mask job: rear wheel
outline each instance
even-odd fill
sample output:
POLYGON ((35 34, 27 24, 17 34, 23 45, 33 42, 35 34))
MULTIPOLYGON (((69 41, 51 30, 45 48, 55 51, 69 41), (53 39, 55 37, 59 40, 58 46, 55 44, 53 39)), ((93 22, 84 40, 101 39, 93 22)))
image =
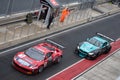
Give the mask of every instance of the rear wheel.
POLYGON ((96 54, 94 58, 93 59, 93 60, 97 58, 98 56, 98 54, 96 54))
POLYGON ((111 50, 111 46, 109 47, 108 47, 104 53, 105 54, 106 54, 111 50))
POLYGON ((59 63, 61 60, 61 56, 57 56, 59 57, 56 57, 54 63, 59 63))

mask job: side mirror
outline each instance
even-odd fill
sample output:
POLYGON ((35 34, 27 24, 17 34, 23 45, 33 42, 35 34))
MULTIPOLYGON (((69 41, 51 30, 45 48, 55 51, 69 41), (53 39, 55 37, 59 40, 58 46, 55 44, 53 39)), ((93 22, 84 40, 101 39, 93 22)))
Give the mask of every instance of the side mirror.
POLYGON ((58 51, 60 50, 56 49, 57 52, 60 52, 58 51))
POLYGON ((104 47, 108 46, 107 45, 107 43, 105 43, 101 46, 104 47))
POLYGON ((47 56, 45 56, 44 59, 45 61, 47 58, 47 56))
POLYGON ((103 48, 106 46, 104 45, 100 46, 103 48))
POLYGON ((52 54, 51 55, 55 52, 54 51, 50 53, 52 54))
POLYGON ((89 39, 90 38, 87 38, 87 42, 89 39))

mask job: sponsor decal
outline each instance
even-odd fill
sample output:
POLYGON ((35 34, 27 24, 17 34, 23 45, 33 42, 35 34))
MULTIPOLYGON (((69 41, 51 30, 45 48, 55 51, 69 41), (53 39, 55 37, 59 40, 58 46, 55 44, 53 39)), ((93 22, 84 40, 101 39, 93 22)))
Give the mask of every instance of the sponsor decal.
POLYGON ((32 60, 27 58, 25 58, 26 61, 32 64, 32 60))
POLYGON ((21 59, 20 59, 17 61, 23 65, 28 66, 30 65, 30 64, 21 59))

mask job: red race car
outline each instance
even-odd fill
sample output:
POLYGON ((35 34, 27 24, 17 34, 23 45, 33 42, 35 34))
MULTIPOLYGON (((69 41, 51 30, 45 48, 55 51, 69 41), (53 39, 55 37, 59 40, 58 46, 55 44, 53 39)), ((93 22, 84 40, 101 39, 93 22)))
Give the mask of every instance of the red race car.
POLYGON ((59 63, 62 57, 63 53, 62 48, 64 48, 64 47, 52 41, 53 40, 46 39, 46 41, 39 44, 35 46, 31 47, 28 49, 22 52, 18 52, 14 57, 12 63, 13 66, 18 70, 24 73, 28 74, 32 74, 40 72, 42 72, 42 70, 50 64, 53 63, 59 63))

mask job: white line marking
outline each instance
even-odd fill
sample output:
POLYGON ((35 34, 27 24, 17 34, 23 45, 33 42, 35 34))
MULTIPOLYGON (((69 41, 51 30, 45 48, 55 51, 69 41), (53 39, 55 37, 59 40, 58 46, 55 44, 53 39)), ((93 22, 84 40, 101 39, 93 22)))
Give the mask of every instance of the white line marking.
POLYGON ((33 43, 37 42, 41 40, 43 40, 47 38, 53 37, 59 35, 63 33, 69 32, 69 31, 77 29, 81 27, 83 27, 87 25, 89 25, 96 22, 109 18, 117 15, 120 14, 120 13, 116 13, 118 14, 114 14, 110 16, 108 16, 104 18, 98 19, 94 21, 86 23, 77 27, 75 27, 68 29, 64 31, 62 31, 58 33, 48 36, 47 36, 43 38, 41 38, 37 40, 27 43, 23 45, 18 46, 7 50, 0 53, 1 54, 5 53, 18 48, 26 46, 33 43))
POLYGON ((119 37, 116 41, 119 41, 120 39, 119 37))

